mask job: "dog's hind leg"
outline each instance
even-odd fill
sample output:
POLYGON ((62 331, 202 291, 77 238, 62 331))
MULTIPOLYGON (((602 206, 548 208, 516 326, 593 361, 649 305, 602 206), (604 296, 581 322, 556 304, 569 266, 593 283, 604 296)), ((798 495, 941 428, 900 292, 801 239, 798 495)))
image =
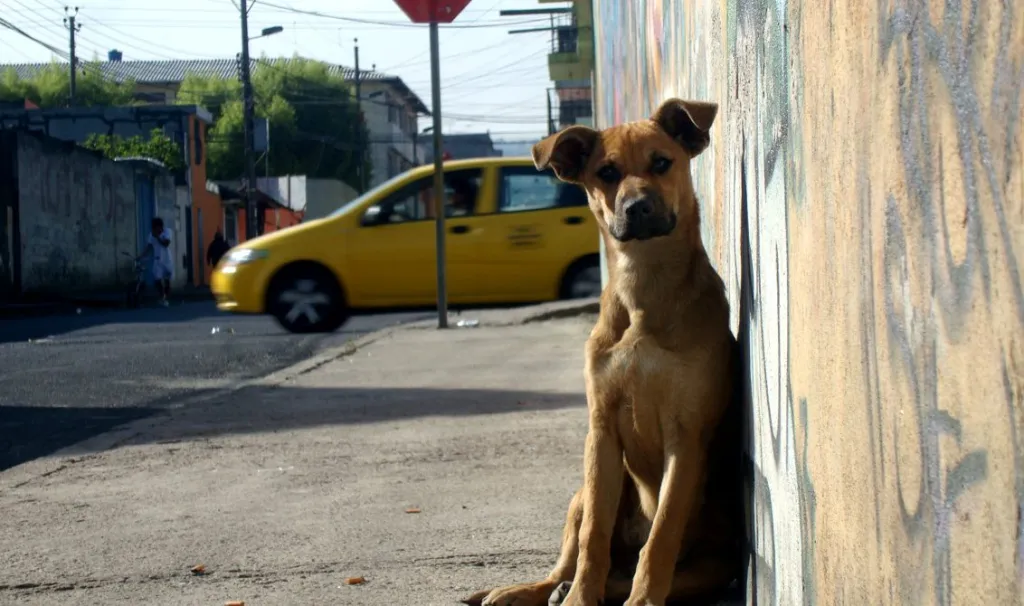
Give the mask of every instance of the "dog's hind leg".
POLYGON ((481 591, 464 600, 463 603, 472 606, 547 606, 550 594, 563 582, 571 581, 575 573, 579 549, 578 538, 583 515, 583 499, 581 490, 576 492, 570 503, 563 531, 560 554, 556 564, 547 578, 538 582, 521 584, 481 591))

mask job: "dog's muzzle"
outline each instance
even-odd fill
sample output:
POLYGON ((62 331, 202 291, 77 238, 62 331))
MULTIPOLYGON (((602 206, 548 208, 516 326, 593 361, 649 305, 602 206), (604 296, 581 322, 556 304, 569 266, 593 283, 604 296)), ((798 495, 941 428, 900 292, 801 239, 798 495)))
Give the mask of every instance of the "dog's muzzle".
POLYGON ((624 202, 614 222, 610 227, 611 235, 617 240, 623 242, 634 240, 645 240, 670 234, 676 223, 676 217, 674 213, 667 213, 657 212, 655 203, 648 197, 642 197, 624 202))

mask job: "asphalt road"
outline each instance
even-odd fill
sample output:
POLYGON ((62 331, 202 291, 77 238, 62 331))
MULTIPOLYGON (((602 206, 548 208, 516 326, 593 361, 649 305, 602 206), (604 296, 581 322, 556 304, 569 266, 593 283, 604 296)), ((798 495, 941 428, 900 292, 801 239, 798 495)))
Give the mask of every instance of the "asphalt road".
POLYGON ((328 348, 389 325, 433 317, 431 312, 399 313, 355 317, 338 332, 328 335, 293 335, 285 332, 269 317, 228 315, 218 312, 212 303, 194 302, 159 308, 132 310, 83 310, 77 314, 32 318, 0 319, 0 470, 45 455, 129 421, 151 415, 181 399, 206 390, 222 389, 241 379, 262 376, 328 348))

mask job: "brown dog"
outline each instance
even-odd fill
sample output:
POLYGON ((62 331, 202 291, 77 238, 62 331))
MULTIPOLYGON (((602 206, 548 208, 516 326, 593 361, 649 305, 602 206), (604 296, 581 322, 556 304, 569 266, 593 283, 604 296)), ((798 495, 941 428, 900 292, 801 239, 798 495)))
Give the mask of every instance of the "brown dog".
POLYGON ((606 600, 626 601, 627 606, 665 605, 666 600, 689 597, 725 587, 741 575, 744 564, 740 408, 732 397, 736 344, 729 328, 729 306, 722 281, 709 261, 700 236, 700 214, 691 179, 690 162, 710 144, 709 131, 717 112, 716 104, 672 99, 662 104, 650 120, 628 123, 601 131, 575 125, 547 138, 532 148, 538 169, 552 168, 559 179, 584 186, 609 252, 610 281, 602 295, 600 317, 587 342, 585 374, 589 419, 584 458, 584 483, 570 503, 558 561, 547 580, 476 593, 464 602, 489 606, 543 606, 564 596, 563 606, 593 606, 606 600))

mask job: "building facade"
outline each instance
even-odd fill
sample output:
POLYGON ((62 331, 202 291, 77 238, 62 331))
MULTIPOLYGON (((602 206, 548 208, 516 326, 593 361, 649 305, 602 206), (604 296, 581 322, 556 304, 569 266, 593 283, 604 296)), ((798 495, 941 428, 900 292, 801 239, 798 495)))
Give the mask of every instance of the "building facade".
MULTIPOLYGON (((576 124, 593 126, 592 77, 594 66, 594 35, 591 0, 573 0, 570 13, 558 16, 552 35, 552 51, 548 57, 549 75, 554 84, 554 91, 558 100, 558 115, 557 120, 559 129, 576 124)), ((565 0, 538 0, 542 5, 565 0)))
MULTIPOLYGON (((356 189, 364 189, 378 184, 421 161, 416 142, 419 115, 430 116, 430 111, 419 97, 398 77, 371 70, 362 70, 336 65, 328 65, 329 71, 342 77, 353 86, 360 99, 360 105, 368 129, 369 141, 361 142, 372 165, 370 177, 356 189)), ((212 76, 228 79, 238 78, 238 65, 235 59, 163 60, 124 61, 119 51, 113 50, 108 53, 108 61, 99 63, 98 68, 113 79, 121 81, 130 80, 135 83, 136 100, 146 104, 175 105, 182 82, 188 74, 204 77, 212 76)), ((30 78, 48 64, 13 64, 0 67, 0 73, 6 67, 13 67, 20 78, 30 78)), ((284 58, 251 59, 251 70, 255 72, 290 61, 284 58)), ((257 131, 257 142, 262 138, 257 131)))
MULTIPOLYGON (((486 157, 499 157, 504 155, 503 151, 495 147, 495 143, 489 133, 464 133, 462 134, 444 134, 442 140, 442 147, 445 159, 460 159, 486 157)), ((433 151, 431 147, 424 151, 425 162, 433 162, 433 151)), ((424 137, 429 140, 430 135, 424 137)))

